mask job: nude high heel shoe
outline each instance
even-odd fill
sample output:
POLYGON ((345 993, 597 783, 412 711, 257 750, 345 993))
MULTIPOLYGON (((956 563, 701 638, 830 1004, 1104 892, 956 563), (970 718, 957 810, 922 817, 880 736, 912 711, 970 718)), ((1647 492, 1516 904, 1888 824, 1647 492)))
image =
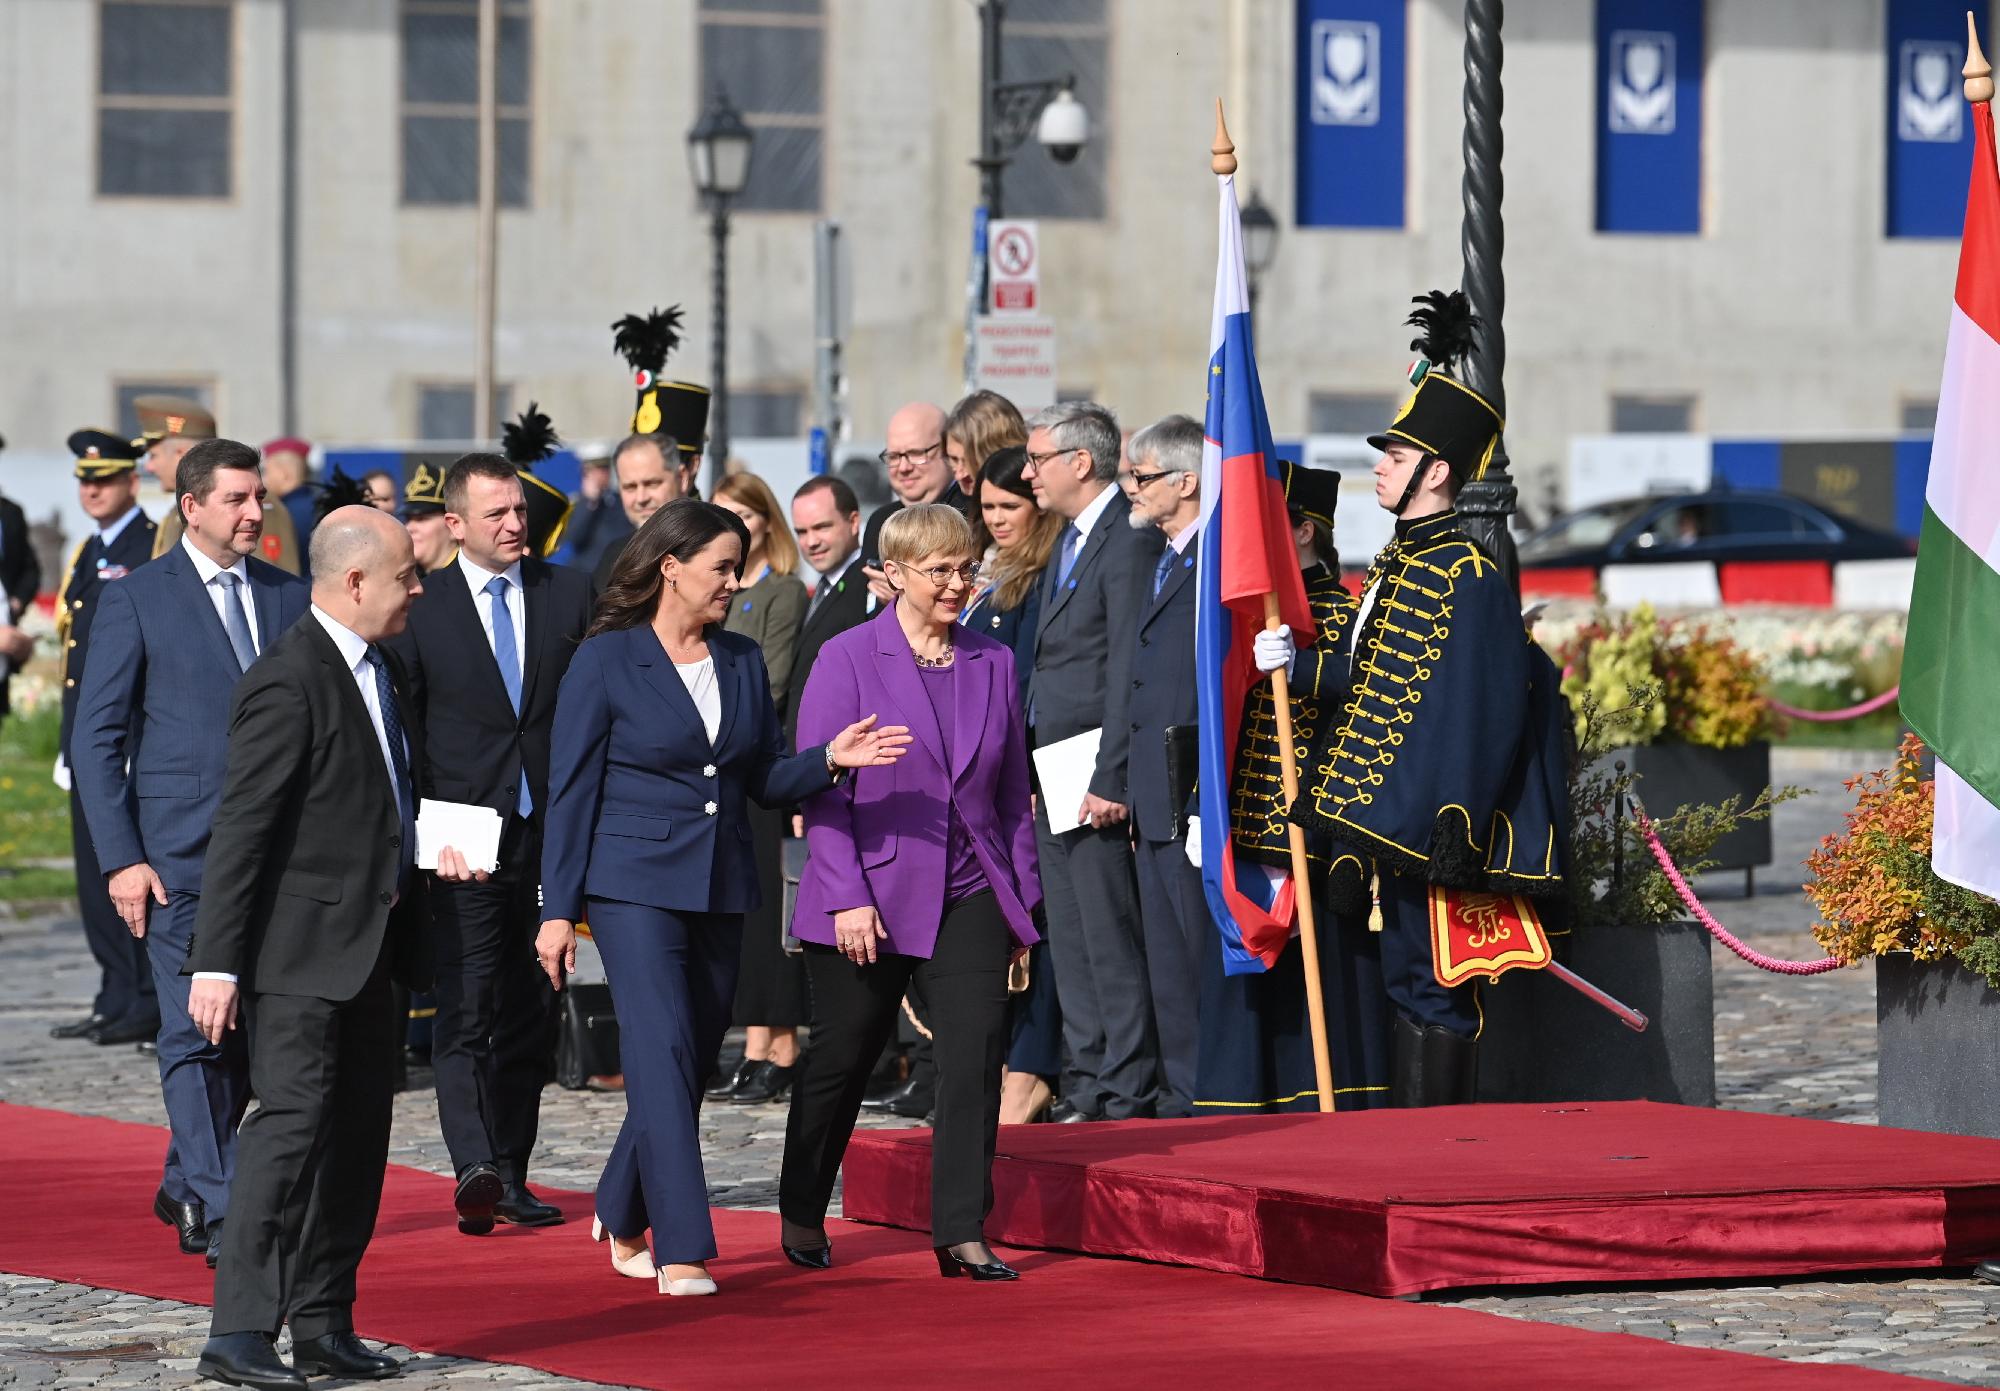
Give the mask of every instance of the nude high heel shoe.
POLYGON ((716 1282, 705 1273, 697 1277, 673 1278, 665 1268, 658 1270, 658 1289, 660 1293, 672 1296, 707 1296, 716 1294, 719 1290, 716 1282))
MULTIPOLYGON (((643 1247, 636 1253, 621 1258, 614 1239, 611 1246, 611 1265, 617 1274, 631 1278, 642 1279, 654 1278, 657 1273, 650 1252, 643 1247)), ((595 1242, 604 1241, 609 1234, 600 1220, 594 1216, 591 1231, 591 1239, 595 1242)))

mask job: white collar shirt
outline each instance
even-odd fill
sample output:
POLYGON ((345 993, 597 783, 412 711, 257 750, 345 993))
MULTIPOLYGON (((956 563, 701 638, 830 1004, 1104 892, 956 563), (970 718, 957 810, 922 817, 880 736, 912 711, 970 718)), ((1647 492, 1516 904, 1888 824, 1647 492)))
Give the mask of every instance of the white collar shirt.
MULTIPOLYGON (((227 587, 214 582, 226 570, 194 546, 184 533, 180 546, 194 566, 199 579, 226 633, 228 629, 227 587)), ((239 556, 226 571, 236 579, 254 650, 260 654, 264 645, 250 588, 246 561, 239 556)))
POLYGON ((517 561, 498 575, 471 560, 461 548, 455 559, 471 592, 475 609, 479 616, 489 650, 494 650, 494 598, 486 588, 496 577, 506 581, 508 613, 513 631, 514 649, 518 660, 525 662, 525 606, 521 564, 517 561))

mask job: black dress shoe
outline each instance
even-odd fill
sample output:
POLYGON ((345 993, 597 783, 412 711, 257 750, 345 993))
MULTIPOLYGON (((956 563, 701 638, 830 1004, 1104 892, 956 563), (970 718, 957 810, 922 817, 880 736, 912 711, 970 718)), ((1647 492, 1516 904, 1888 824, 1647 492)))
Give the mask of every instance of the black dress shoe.
POLYGON ((57 1039, 88 1038, 109 1021, 106 1016, 94 1012, 82 1019, 53 1027, 49 1031, 50 1037, 57 1039))
POLYGON ((282 1362, 269 1338, 256 1332, 239 1332, 212 1337, 206 1342, 196 1367, 198 1376, 231 1385, 260 1388, 264 1391, 298 1391, 306 1386, 305 1375, 282 1362))
POLYGON ((748 1077, 736 1089, 729 1100, 739 1104, 762 1104, 779 1100, 789 1091, 799 1070, 796 1064, 785 1068, 765 1060, 757 1063, 748 1077))
POLYGON ((782 1245, 781 1249, 790 1263, 806 1269, 823 1270, 832 1268, 831 1243, 827 1242, 816 1246, 800 1246, 782 1245))
POLYGON ((162 1186, 156 1193, 153 1212, 162 1222, 176 1229, 181 1252, 193 1255, 205 1254, 208 1246, 205 1215, 199 1202, 181 1203, 171 1199, 162 1186))
POLYGON ((505 1187, 496 1169, 492 1164, 482 1162, 470 1166, 458 1182, 454 1198, 459 1230, 469 1235, 483 1235, 493 1231, 495 1207, 504 1197, 505 1187))
POLYGON ((212 1270, 216 1268, 222 1244, 223 1218, 207 1223, 206 1236, 205 1265, 212 1270))
POLYGON ((2000 1260, 1989 1260, 1979 1263, 1973 1273, 1975 1279, 1991 1284, 2000 1285, 2000 1260))
POLYGON ((92 1042, 100 1046, 110 1046, 134 1044, 156 1039, 159 1029, 159 1020, 126 1019, 102 1024, 88 1036, 92 1042))
POLYGON ((1011 1281, 1019 1278, 1018 1272, 996 1259, 978 1262, 968 1261, 957 1255, 949 1246, 934 1247, 941 1275, 949 1279, 962 1274, 971 1276, 975 1281, 1011 1281))
POLYGON ((505 1186, 502 1196, 492 1207, 493 1217, 511 1224, 534 1227, 562 1224, 566 1219, 560 1209, 537 1198, 525 1185, 517 1183, 505 1186))
POLYGON ((403 1365, 389 1356, 371 1351, 352 1331, 338 1331, 312 1339, 294 1340, 293 1365, 297 1372, 306 1375, 328 1375, 354 1379, 382 1379, 399 1375, 403 1365))
POLYGON ((919 1079, 906 1082, 898 1088, 875 1101, 864 1101, 864 1108, 880 1114, 890 1114, 919 1121, 932 1112, 935 1101, 935 1087, 919 1079))
POLYGON ((1075 1123, 1096 1121, 1101 1118, 1081 1110, 1067 1098, 1056 1102, 1047 1113, 1047 1120, 1054 1123, 1075 1123))
POLYGON ((730 1074, 718 1074, 717 1079, 704 1090, 704 1099, 712 1101, 726 1101, 735 1099, 735 1094, 757 1067, 757 1062, 746 1058, 730 1074))

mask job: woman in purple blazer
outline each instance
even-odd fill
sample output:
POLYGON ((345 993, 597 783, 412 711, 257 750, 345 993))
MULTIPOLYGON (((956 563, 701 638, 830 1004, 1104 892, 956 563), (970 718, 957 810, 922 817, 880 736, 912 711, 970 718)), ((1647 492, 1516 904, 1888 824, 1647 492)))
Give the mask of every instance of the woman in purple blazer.
POLYGON ((1016 1277, 984 1244, 1007 1027, 1007 973, 1010 962, 1040 938, 1033 921, 1041 899, 1018 684, 1009 647, 957 623, 978 572, 972 529, 955 507, 932 503, 905 508, 887 522, 879 539, 885 572, 899 597, 874 619, 834 638, 820 651, 802 695, 798 738, 808 745, 852 723, 858 710, 909 728, 916 738, 899 764, 869 769, 805 806, 809 856, 799 887, 792 931, 802 940, 815 1008, 811 1045, 793 1093, 780 1188, 784 1254, 808 1269, 832 1264, 823 1218, 874 1062, 893 1028, 899 1003, 913 977, 928 1006, 939 1073, 932 1153, 932 1233, 941 1273, 997 1281, 1016 1277))

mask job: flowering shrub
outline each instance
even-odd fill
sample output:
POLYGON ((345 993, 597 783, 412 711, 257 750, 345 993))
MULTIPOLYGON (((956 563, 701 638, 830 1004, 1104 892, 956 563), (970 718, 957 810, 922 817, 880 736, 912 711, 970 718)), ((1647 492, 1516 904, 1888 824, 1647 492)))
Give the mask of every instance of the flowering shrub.
POLYGON ((1586 725, 1580 711, 1585 694, 1604 712, 1646 711, 1623 719, 1624 743, 1636 746, 1669 739, 1716 748, 1738 747, 1775 733, 1777 720, 1764 694, 1760 670, 1752 654, 1730 637, 1684 619, 1662 620, 1644 603, 1620 620, 1601 614, 1576 630, 1562 647, 1563 691, 1577 710, 1578 741, 1585 739, 1586 725), (1658 701, 1643 702, 1636 695, 1649 687, 1658 691, 1658 701))
POLYGON ((1858 793, 1856 808, 1847 815, 1844 833, 1826 836, 1805 863, 1815 877, 1805 891, 1824 920, 1813 927, 1814 937, 1829 953, 1851 962, 1867 956, 1906 951, 1922 961, 1953 957, 2000 989, 2000 903, 1939 879, 1931 865, 1935 782, 1921 776, 1922 743, 1913 733, 1904 737, 1894 767, 1847 780, 1846 787, 1858 793))

